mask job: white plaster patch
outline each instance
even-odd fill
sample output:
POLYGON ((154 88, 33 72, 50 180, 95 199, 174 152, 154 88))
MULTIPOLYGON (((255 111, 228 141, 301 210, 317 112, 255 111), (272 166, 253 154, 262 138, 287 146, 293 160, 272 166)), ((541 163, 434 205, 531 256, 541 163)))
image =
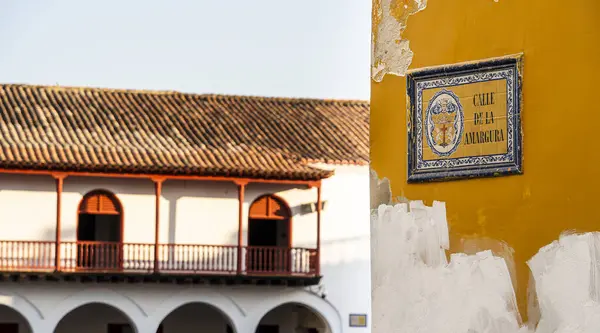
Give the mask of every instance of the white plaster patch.
POLYGON ((522 330, 514 293, 508 269, 504 260, 487 251, 480 252, 474 255, 453 254, 448 264, 445 250, 449 249, 449 236, 444 203, 436 202, 429 208, 419 201, 414 201, 409 204, 381 205, 372 217, 371 225, 372 231, 372 282, 373 314, 372 328, 374 333, 405 332, 435 333, 440 332, 457 332, 515 333, 522 330))
POLYGON ((406 28, 408 17, 424 9, 427 4, 427 0, 410 0, 404 1, 403 9, 398 9, 400 0, 376 0, 374 3, 374 19, 375 25, 372 40, 372 60, 371 73, 373 81, 380 82, 386 74, 404 76, 412 61, 413 53, 410 49, 408 40, 402 38, 402 34, 406 28))
POLYGON ((564 234, 556 241, 542 248, 528 263, 535 281, 535 287, 540 309, 540 318, 535 333, 593 333, 600 332, 600 232, 581 234, 564 234))
POLYGON ((532 274, 529 293, 531 311, 527 325, 521 325, 509 272, 505 260, 495 256, 488 250, 469 255, 462 253, 452 254, 448 264, 445 250, 449 249, 449 241, 445 205, 435 201, 432 207, 427 207, 420 201, 412 201, 408 204, 382 205, 371 215, 372 296, 373 315, 372 328, 374 333, 405 332, 434 333, 440 332, 463 333, 600 333, 600 232, 577 234, 567 231, 556 241, 542 248, 528 262, 532 274))

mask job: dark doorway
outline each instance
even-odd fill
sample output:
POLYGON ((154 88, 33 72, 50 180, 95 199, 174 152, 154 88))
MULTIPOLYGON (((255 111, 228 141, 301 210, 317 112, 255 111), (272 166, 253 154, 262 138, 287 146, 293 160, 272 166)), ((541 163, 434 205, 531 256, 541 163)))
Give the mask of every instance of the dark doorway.
POLYGON ((272 195, 265 195, 254 201, 250 208, 248 232, 247 267, 248 272, 258 273, 275 274, 287 273, 290 271, 291 225, 291 213, 287 204, 282 200, 272 195))
POLYGON ((133 329, 130 324, 108 324, 107 327, 107 333, 134 333, 133 329))
POLYGON ((0 323, 0 333, 19 333, 19 324, 17 323, 0 323))
POLYGON ((231 326, 231 320, 227 315, 215 307, 205 303, 197 302, 191 303, 187 303, 175 309, 164 317, 160 325, 164 330, 161 328, 155 333, 180 333, 197 332, 220 333, 235 333, 231 326))
POLYGON ((120 203, 113 194, 105 191, 94 191, 85 196, 80 205, 78 218, 77 239, 77 265, 78 269, 113 270, 122 268, 122 212, 120 203))
POLYGON ((256 328, 256 333, 279 333, 279 326, 277 325, 258 325, 257 330, 256 328))
POLYGON ((85 241, 117 242, 121 241, 120 233, 121 229, 120 222, 120 216, 116 215, 104 215, 84 214, 80 214, 79 217, 78 240, 85 241))
POLYGON ((277 221, 262 219, 251 219, 252 232, 249 233, 249 238, 248 242, 250 246, 272 247, 280 245, 278 241, 277 232, 277 221))

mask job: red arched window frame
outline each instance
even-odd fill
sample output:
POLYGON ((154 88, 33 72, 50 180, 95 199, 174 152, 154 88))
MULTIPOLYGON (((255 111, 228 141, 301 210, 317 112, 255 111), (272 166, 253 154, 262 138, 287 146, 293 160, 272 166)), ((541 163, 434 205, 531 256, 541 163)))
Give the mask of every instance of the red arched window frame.
POLYGON ((79 227, 79 214, 88 214, 111 215, 119 215, 120 219, 120 231, 121 239, 120 243, 123 243, 124 235, 124 216, 121 202, 118 199, 115 194, 109 191, 100 189, 101 190, 94 190, 84 195, 78 207, 77 218, 77 231, 79 227))
POLYGON ((112 215, 122 215, 122 205, 114 194, 108 191, 104 190, 95 190, 86 194, 80 202, 78 210, 78 214, 89 214, 112 215))
POLYGON ((292 215, 290 207, 285 200, 273 194, 266 194, 260 196, 252 202, 250 206, 248 220, 255 219, 281 220, 288 219, 288 247, 292 247, 293 242, 292 227, 292 215))
MULTIPOLYGON (((82 214, 107 215, 118 215, 120 224, 120 238, 118 250, 118 261, 113 269, 122 269, 123 263, 123 249, 122 251, 124 236, 124 220, 123 207, 117 196, 109 191, 100 189, 98 190, 94 190, 85 194, 79 204, 77 214, 77 234, 79 234, 79 215, 82 214)), ((81 245, 78 238, 77 247, 78 247, 77 251, 78 255, 82 250, 79 249, 81 245)))
POLYGON ((288 204, 282 199, 276 196, 271 194, 266 194, 268 195, 263 195, 254 200, 250 207, 249 216, 250 219, 272 219, 276 220, 291 219, 291 211, 288 204))

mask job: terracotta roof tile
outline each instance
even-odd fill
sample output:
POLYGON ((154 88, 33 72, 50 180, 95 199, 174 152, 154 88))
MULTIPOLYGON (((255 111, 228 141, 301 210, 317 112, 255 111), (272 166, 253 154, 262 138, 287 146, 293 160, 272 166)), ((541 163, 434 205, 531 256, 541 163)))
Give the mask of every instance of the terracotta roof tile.
POLYGON ((329 176, 330 172, 311 167, 309 163, 352 164, 366 164, 368 160, 368 137, 369 107, 368 102, 216 95, 203 95, 169 92, 59 87, 6 84, 0 86, 0 169, 40 169, 58 171, 113 172, 217 176, 235 176, 252 178, 316 180, 329 176))

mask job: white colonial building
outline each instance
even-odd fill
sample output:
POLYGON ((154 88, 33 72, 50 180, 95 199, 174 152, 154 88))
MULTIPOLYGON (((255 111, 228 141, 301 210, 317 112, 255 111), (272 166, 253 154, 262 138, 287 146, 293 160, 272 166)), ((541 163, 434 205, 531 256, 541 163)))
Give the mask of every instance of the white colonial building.
POLYGON ((0 85, 0 333, 117 333, 121 332, 298 333, 369 333, 370 287, 368 140, 368 104, 364 102, 183 94, 179 93, 12 85, 0 85))

